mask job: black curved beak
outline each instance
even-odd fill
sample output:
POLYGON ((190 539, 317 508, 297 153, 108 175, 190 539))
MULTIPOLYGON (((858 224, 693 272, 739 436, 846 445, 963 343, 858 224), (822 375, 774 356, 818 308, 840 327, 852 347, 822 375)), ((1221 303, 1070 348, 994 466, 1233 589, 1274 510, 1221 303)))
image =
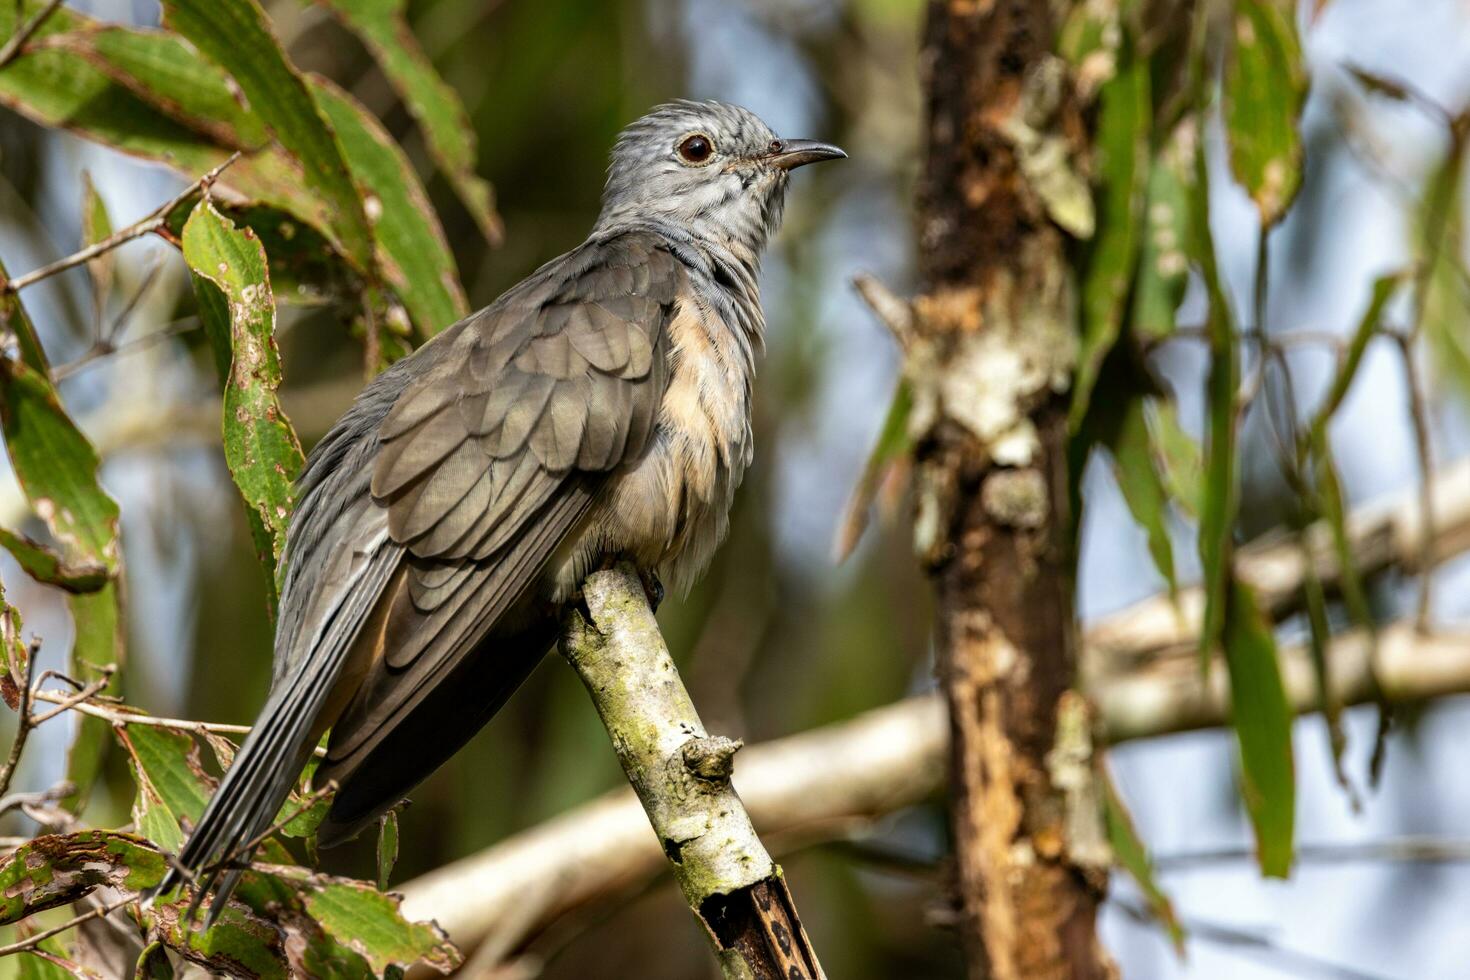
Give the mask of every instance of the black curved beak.
POLYGON ((846 158, 847 154, 840 148, 834 145, 814 140, 792 139, 779 141, 779 148, 773 147, 769 159, 773 165, 787 171, 816 162, 846 158))

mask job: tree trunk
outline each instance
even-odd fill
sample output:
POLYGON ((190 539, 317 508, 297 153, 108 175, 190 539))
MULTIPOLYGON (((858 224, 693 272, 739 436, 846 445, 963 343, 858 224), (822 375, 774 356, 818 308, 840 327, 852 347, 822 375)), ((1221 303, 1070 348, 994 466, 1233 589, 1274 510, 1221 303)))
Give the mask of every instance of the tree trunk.
POLYGON ((1085 180, 1071 168, 1086 157, 1086 136, 1064 67, 1052 54, 1057 4, 1027 0, 931 0, 923 52, 928 152, 919 194, 921 294, 914 302, 914 337, 907 368, 916 395, 911 429, 917 437, 916 546, 936 585, 941 674, 952 722, 952 807, 960 928, 973 978, 1107 978, 1117 973, 1096 939, 1095 917, 1106 888, 1108 856, 1093 777, 1090 715, 1076 688, 1078 647, 1072 598, 1066 403, 1076 350, 1074 285, 1063 227, 1081 235, 1090 232, 1091 204, 1085 180))

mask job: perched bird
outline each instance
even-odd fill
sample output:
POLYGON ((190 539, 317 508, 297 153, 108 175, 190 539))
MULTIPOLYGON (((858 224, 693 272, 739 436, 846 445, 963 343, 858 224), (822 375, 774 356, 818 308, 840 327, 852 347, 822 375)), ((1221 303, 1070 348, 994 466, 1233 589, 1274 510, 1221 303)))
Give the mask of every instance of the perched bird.
MULTIPOLYGON (((197 882, 196 904, 213 888, 212 914, 222 909, 255 838, 268 830, 322 734, 331 733, 315 782, 339 785, 318 840, 338 843, 370 825, 480 730, 531 672, 556 638, 562 605, 575 595, 585 574, 612 557, 632 560, 648 582, 683 590, 703 571, 727 529, 732 497, 752 456, 751 387, 765 329, 757 282, 762 250, 779 225, 791 169, 846 155, 826 142, 781 139, 750 110, 715 102, 678 102, 660 106, 622 132, 614 147, 600 216, 585 243, 541 268, 485 309, 454 325, 374 379, 313 451, 301 479, 287 543, 271 693, 178 859, 197 882)), ((159 890, 180 883, 176 869, 159 890)))

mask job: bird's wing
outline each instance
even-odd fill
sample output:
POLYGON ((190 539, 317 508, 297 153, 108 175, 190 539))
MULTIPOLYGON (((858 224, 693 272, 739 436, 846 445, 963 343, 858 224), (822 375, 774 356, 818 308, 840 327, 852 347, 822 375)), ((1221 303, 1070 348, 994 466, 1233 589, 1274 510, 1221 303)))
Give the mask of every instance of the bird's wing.
MULTIPOLYGON (((549 264, 495 305, 448 330, 418 354, 378 377, 312 453, 292 530, 276 649, 276 674, 267 704, 179 857, 183 868, 206 872, 197 895, 202 899, 218 878, 221 859, 247 857, 249 842, 269 826, 324 725, 333 723, 332 755, 320 770, 327 779, 346 772, 430 692, 541 572, 551 554, 579 521, 611 469, 645 450, 667 380, 667 327, 683 274, 681 265, 653 235, 629 234, 584 246, 549 264), (359 677, 357 696, 344 710, 338 700, 359 677)), ((221 908, 238 874, 228 870, 210 911, 221 908)), ((180 877, 171 871, 162 891, 180 877)))
POLYGON ((611 470, 643 453, 653 432, 667 378, 668 323, 680 290, 683 265, 653 236, 627 235, 572 252, 547 280, 495 311, 487 322, 456 337, 434 371, 407 388, 377 429, 380 447, 372 472, 372 498, 387 511, 389 537, 407 551, 406 570, 385 595, 381 627, 363 640, 376 646, 359 693, 334 726, 322 778, 345 777, 471 650, 540 575, 557 548, 581 521, 611 470))

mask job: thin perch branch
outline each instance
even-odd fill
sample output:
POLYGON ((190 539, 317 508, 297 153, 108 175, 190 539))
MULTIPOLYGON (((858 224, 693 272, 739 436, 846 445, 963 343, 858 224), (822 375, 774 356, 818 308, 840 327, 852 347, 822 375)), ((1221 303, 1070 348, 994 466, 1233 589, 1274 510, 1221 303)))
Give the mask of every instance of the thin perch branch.
POLYGON ((73 254, 0 284, 0 291, 15 293, 35 283, 93 259, 127 242, 163 228, 170 213, 177 207, 197 194, 207 192, 223 171, 239 159, 241 153, 237 152, 142 219, 73 254))
POLYGON ((821 980, 825 977, 802 927, 782 874, 761 843, 745 809, 729 782, 739 742, 708 735, 678 674, 636 573, 626 564, 591 574, 583 586, 590 622, 574 611, 565 624, 560 648, 586 685, 628 778, 643 807, 692 911, 706 930, 727 978, 747 980, 821 980))

